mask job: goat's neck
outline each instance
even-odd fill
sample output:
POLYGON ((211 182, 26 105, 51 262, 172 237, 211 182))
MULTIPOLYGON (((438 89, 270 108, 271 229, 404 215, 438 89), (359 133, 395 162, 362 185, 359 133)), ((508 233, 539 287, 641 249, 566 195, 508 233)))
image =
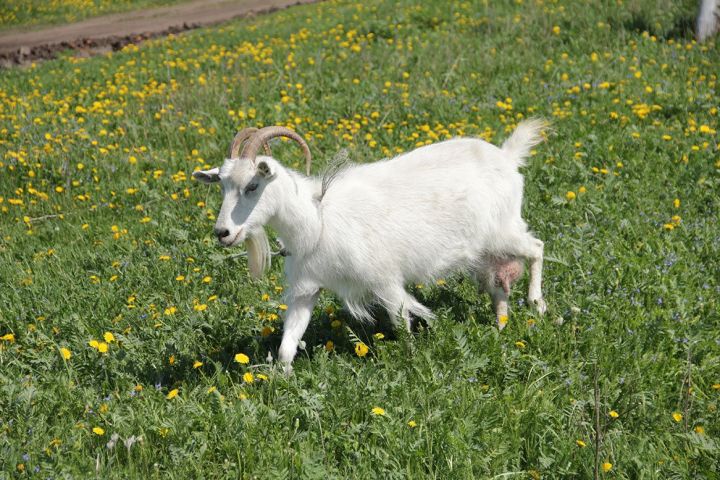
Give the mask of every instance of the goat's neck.
POLYGON ((284 190, 283 199, 276 213, 269 221, 269 225, 276 230, 281 238, 286 249, 294 256, 303 256, 314 249, 319 239, 321 231, 321 221, 314 194, 315 186, 311 179, 298 175, 289 174, 284 180, 282 187, 284 190))

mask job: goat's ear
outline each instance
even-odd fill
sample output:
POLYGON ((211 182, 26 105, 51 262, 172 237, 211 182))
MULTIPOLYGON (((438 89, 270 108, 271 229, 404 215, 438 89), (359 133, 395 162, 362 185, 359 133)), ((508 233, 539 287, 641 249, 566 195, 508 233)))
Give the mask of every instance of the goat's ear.
POLYGON ((274 178, 275 174, 274 170, 266 161, 262 160, 257 163, 257 174, 269 180, 274 178))
POLYGON ((193 172, 193 177, 197 180, 206 184, 215 183, 220 180, 219 175, 219 168, 216 167, 212 169, 203 171, 197 171, 193 172))

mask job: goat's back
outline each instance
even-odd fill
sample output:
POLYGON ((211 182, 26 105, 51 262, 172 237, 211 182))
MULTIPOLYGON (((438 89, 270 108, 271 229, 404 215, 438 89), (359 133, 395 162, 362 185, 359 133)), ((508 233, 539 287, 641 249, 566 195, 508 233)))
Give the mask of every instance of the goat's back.
POLYGON ((392 159, 369 164, 351 166, 338 174, 323 198, 320 206, 323 225, 323 254, 339 256, 338 261, 351 263, 349 270, 364 273, 369 281, 381 279, 384 275, 399 276, 401 281, 424 281, 472 262, 485 253, 499 249, 500 230, 526 227, 520 216, 523 182, 515 161, 498 148, 482 140, 461 138, 430 145, 392 159))

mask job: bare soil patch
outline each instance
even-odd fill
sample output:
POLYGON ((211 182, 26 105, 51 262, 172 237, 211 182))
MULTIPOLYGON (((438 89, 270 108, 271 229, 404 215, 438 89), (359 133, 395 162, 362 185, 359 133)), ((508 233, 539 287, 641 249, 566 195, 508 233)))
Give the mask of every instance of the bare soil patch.
POLYGON ((32 30, 17 28, 0 33, 0 68, 25 64, 33 61, 54 58, 60 51, 75 50, 81 55, 90 55, 118 50, 131 43, 136 43, 153 38, 226 22, 236 18, 268 13, 295 5, 313 3, 319 0, 195 0, 187 3, 102 16, 75 23, 32 30))

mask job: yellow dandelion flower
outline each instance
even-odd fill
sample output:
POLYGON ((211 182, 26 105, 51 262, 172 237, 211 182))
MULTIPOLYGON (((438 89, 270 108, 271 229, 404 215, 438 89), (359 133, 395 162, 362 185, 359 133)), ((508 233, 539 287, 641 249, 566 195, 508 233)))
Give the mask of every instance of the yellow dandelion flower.
POLYGON ((587 445, 583 440, 579 439, 576 441, 577 446, 581 448, 585 448, 587 445))
POLYGON ((193 368, 196 369, 202 366, 203 366, 203 362, 197 361, 196 359, 193 364, 193 368))
POLYGON ((700 425, 697 425, 694 429, 695 432, 700 435, 704 435, 705 431, 704 427, 700 425))
POLYGON ((250 372, 246 372, 243 376, 243 378, 244 382, 250 384, 254 382, 256 380, 255 379, 254 375, 250 372))
POLYGON ((62 357, 64 360, 68 360, 71 358, 72 354, 70 350, 64 347, 60 348, 60 353, 62 357))
POLYGON ((92 429, 92 431, 93 433, 99 436, 100 436, 104 435, 105 431, 104 429, 98 426, 97 426, 92 429))
POLYGON ((410 428, 415 428, 417 425, 417 423, 413 420, 411 420, 407 423, 410 428))
POLYGON ((103 342, 99 342, 97 348, 97 350, 101 353, 105 353, 108 351, 109 347, 107 343, 103 342))
POLYGON ((166 399, 170 400, 171 399, 176 398, 179 393, 179 389, 173 389, 167 394, 166 399))
POLYGON ((378 416, 382 416, 386 413, 384 409, 376 406, 377 407, 373 407, 371 411, 372 414, 378 416))
POLYGON ((574 200, 576 197, 576 196, 575 192, 571 191, 568 191, 565 196, 566 196, 566 199, 570 201, 574 200))
POLYGON ((619 417, 618 411, 612 410, 609 412, 609 416, 615 419, 619 417))
POLYGON ((609 472, 612 468, 613 464, 609 462, 605 462, 602 464, 602 468, 603 472, 609 472))
POLYGON ((103 336, 105 342, 110 343, 114 341, 115 341, 115 339, 114 335, 110 332, 105 332, 103 336))
POLYGON ((676 423, 682 421, 683 417, 683 415, 679 412, 673 412, 672 417, 676 423))
POLYGON ((248 364, 250 360, 248 356, 242 353, 237 353, 234 358, 236 363, 244 364, 248 364))
POLYGON ((500 315, 498 319, 498 324, 499 328, 503 328, 507 325, 508 321, 508 316, 506 315, 500 315))
POLYGON ((357 356, 362 357, 366 356, 369 350, 369 349, 366 344, 365 345, 363 342, 359 342, 355 344, 355 352, 357 356))
POLYGON ((373 335, 375 339, 380 340, 384 339, 385 337, 383 333, 379 332, 373 335))
POLYGON ((15 337, 13 333, 8 333, 0 337, 0 339, 4 341, 13 342, 15 341, 15 337))

